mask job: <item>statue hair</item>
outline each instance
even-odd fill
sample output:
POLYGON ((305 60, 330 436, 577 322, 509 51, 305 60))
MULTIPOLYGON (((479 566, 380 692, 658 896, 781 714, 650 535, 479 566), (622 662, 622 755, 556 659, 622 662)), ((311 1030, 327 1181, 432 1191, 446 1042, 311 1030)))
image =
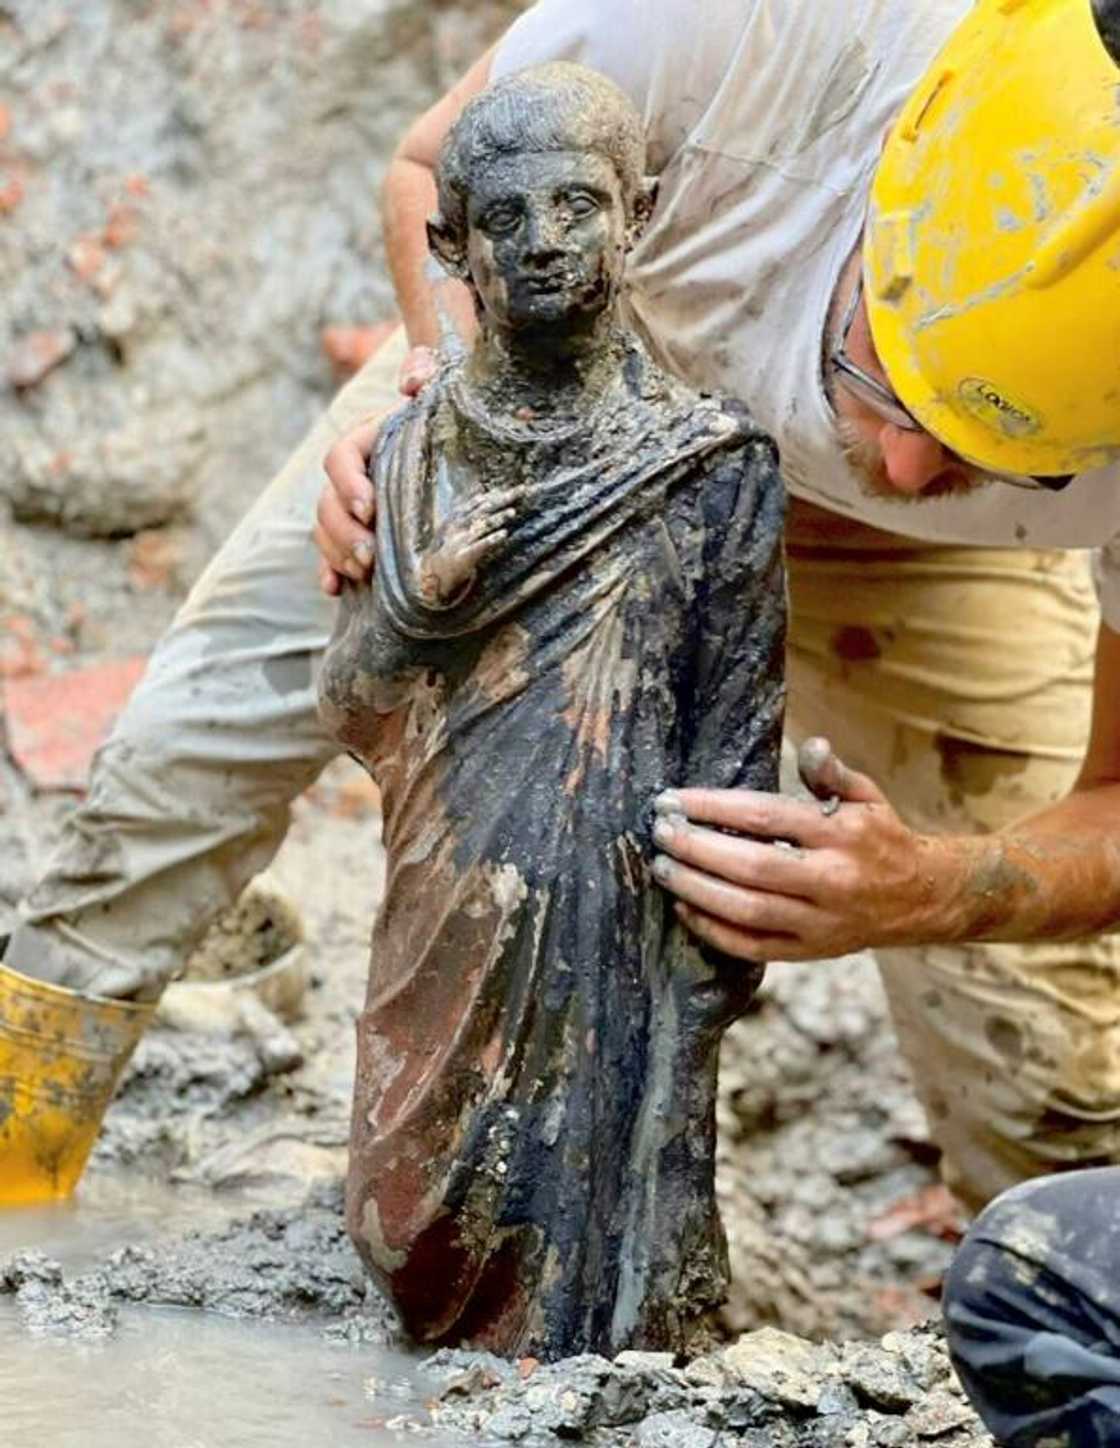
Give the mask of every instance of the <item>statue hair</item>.
POLYGON ((464 239, 467 231, 467 200, 475 167, 500 155, 556 151, 593 151, 608 159, 619 177, 628 219, 632 219, 643 186, 646 148, 641 119, 632 102, 615 83, 594 70, 569 62, 554 62, 525 68, 495 82, 469 101, 445 140, 437 168, 439 221, 450 233, 464 239))

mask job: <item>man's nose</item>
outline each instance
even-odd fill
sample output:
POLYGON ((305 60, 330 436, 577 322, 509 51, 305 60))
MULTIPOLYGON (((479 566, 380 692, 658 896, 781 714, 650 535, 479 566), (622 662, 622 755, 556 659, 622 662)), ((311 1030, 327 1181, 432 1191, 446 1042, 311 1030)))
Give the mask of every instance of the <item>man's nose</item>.
POLYGON ((926 432, 911 431, 887 424, 880 431, 880 445, 888 476, 892 485, 901 493, 917 494, 954 463, 953 456, 936 439, 926 432))

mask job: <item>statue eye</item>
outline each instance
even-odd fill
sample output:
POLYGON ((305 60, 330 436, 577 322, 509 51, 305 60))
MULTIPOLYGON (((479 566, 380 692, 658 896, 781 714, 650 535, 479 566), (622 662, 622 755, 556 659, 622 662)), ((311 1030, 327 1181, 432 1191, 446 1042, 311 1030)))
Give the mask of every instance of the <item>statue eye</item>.
POLYGON ((578 219, 585 218, 595 213, 599 208, 597 200, 587 192, 577 192, 569 195, 567 199, 568 205, 572 215, 578 219))
POLYGON ((511 206, 498 206, 486 212, 482 223, 486 231, 494 235, 500 235, 507 234, 515 229, 520 219, 520 214, 517 209, 511 206))

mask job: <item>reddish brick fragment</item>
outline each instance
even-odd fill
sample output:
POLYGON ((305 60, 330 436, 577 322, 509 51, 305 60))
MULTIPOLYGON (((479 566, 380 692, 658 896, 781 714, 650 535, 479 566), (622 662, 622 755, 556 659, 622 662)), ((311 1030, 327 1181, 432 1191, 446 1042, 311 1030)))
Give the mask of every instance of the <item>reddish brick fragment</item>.
POLYGON ((105 252, 99 240, 91 236, 81 236, 73 243, 67 254, 67 260, 72 269, 83 281, 91 282, 106 261, 105 252))
POLYGON ((134 207, 118 204, 111 208, 100 239, 103 245, 111 249, 119 249, 128 245, 136 238, 139 228, 139 214, 134 207))
POLYGON ((23 201, 25 194, 25 189, 22 179, 18 174, 0 171, 0 214, 6 214, 14 211, 23 201))
POLYGON ((321 345, 324 353, 330 362, 337 378, 341 380, 353 375, 369 358, 375 354, 400 323, 394 321, 381 322, 366 326, 346 325, 335 325, 324 327, 321 336, 321 345))
POLYGON ((84 789, 92 756, 106 737, 148 662, 145 657, 132 657, 48 676, 8 679, 3 685, 3 702, 6 715, 10 750, 17 764, 37 787, 44 789, 84 789))
POLYGON ((67 327, 31 332, 16 342, 6 361, 6 376, 10 385, 18 389, 25 389, 35 386, 72 353, 76 344, 75 334, 67 327))
POLYGON ((33 621, 25 615, 13 614, 0 619, 0 679, 13 679, 41 672, 45 663, 33 621))

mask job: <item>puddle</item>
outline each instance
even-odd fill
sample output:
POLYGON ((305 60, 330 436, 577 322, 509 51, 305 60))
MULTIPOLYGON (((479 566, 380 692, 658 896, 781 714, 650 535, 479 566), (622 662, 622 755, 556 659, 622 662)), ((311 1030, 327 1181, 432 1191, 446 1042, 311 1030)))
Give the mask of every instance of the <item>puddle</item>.
POLYGON ((21 1249, 35 1248, 58 1260, 68 1275, 87 1269, 124 1243, 148 1244, 195 1229, 215 1229, 256 1206, 270 1204, 275 1199, 264 1196, 217 1196, 203 1188, 173 1187, 144 1177, 89 1173, 72 1199, 43 1206, 0 1209, 0 1260, 21 1249))
MULTIPOLYGON (((90 1340, 31 1335, 13 1299, 0 1297, 0 1442, 38 1448, 381 1448, 419 1441, 411 1431, 383 1426, 401 1414, 427 1419, 422 1406, 431 1393, 423 1380, 420 1359, 390 1348, 328 1341, 318 1325, 248 1320, 179 1308, 118 1306, 119 1324, 111 1337, 90 1340)), ((267 1201, 267 1197, 231 1197, 107 1173, 88 1176, 72 1201, 51 1206, 0 1211, 0 1260, 21 1249, 35 1248, 60 1261, 68 1277, 89 1269, 125 1243, 151 1246, 194 1230, 215 1231, 267 1201)), ((450 1448, 464 1439, 440 1434, 420 1440, 437 1448, 450 1448)))
MULTIPOLYGON (((114 1337, 92 1343, 26 1336, 14 1306, 0 1301, 0 1410, 3 1442, 38 1448, 329 1448, 384 1448, 417 1441, 414 1435, 382 1426, 398 1414, 421 1409, 425 1396, 415 1361, 399 1353, 329 1343, 314 1328, 238 1321, 182 1310, 137 1308, 123 1313, 114 1337)), ((464 1440, 432 1437, 421 1441, 442 1448, 464 1440)))

